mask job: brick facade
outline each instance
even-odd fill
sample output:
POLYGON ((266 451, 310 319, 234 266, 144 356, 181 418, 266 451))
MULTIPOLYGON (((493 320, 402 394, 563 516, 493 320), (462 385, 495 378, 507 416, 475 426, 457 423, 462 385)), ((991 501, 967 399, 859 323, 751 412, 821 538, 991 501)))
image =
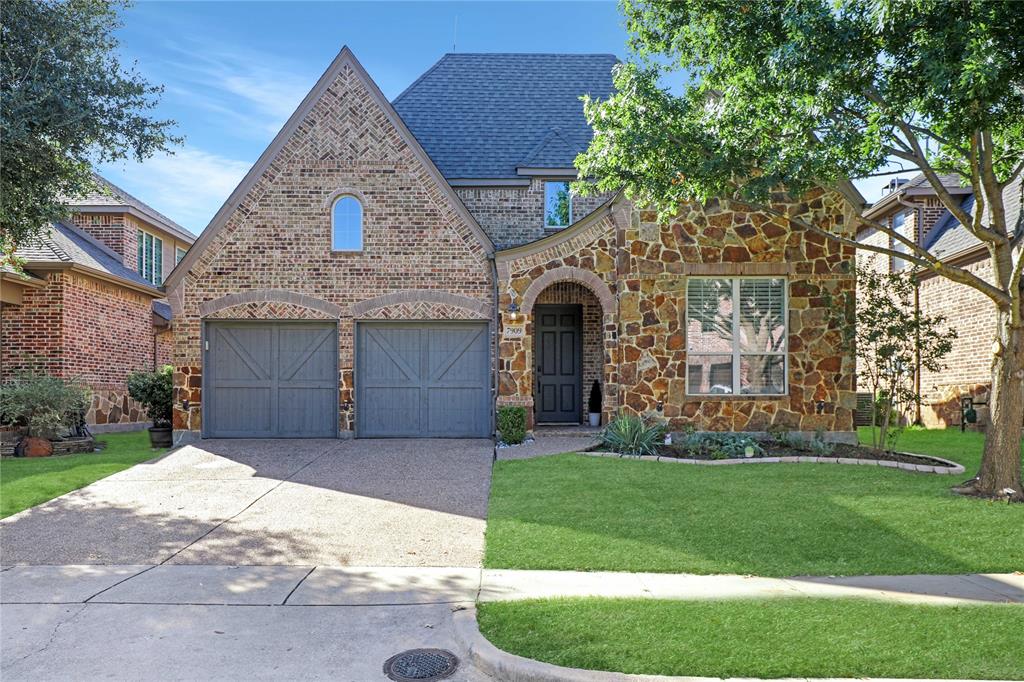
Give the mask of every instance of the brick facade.
MULTIPOLYGON (((456 192, 467 208, 499 249, 517 246, 557 233, 558 229, 549 228, 544 225, 544 179, 532 178, 528 187, 457 187, 456 192)), ((572 223, 588 215, 609 198, 608 193, 582 197, 572 196, 572 223)))
MULTIPOLYGON (((922 399, 919 422, 929 428, 959 427, 961 422, 960 397, 971 396, 979 405, 976 409, 979 421, 970 427, 984 429, 988 417, 987 404, 991 378, 991 349, 996 327, 995 310, 989 299, 974 289, 934 274, 925 273, 918 277, 917 304, 924 315, 946 317, 946 327, 955 329, 958 335, 949 354, 943 361, 946 366, 941 372, 921 371, 920 392, 922 399)), ((874 220, 891 225, 894 215, 900 211, 906 211, 907 234, 918 243, 925 243, 931 231, 946 211, 940 200, 933 196, 911 196, 903 200, 912 206, 897 206, 874 220)), ((892 271, 892 258, 867 251, 857 251, 857 267, 870 268, 883 273, 892 271)), ((991 264, 986 254, 982 253, 959 265, 983 279, 992 280, 991 264)), ((865 229, 858 237, 859 242, 880 246, 890 247, 888 235, 872 229, 865 229)), ((917 410, 913 410, 905 416, 910 422, 918 419, 917 410)), ((867 391, 871 388, 863 381, 858 381, 858 390, 867 391)))
MULTIPOLYGON (((215 316, 266 319, 323 319, 328 310, 339 322, 339 399, 343 406, 353 401, 353 339, 355 319, 490 319, 493 284, 486 240, 477 233, 478 228, 463 217, 462 208, 426 163, 412 140, 398 126, 388 104, 354 62, 342 58, 319 85, 319 98, 309 106, 299 125, 279 140, 277 155, 249 187, 235 209, 193 256, 191 268, 170 288, 169 297, 175 316, 175 430, 197 433, 202 429, 202 360, 200 338, 203 320, 215 316), (363 249, 359 252, 331 252, 331 201, 341 193, 358 196, 363 206, 363 249), (211 302, 251 290, 272 291, 263 302, 246 302, 233 311, 211 310, 211 302), (381 305, 365 311, 359 304, 393 294, 381 305)), ((344 433, 353 429, 352 413, 342 409, 338 426, 344 433)))
MULTIPOLYGON (((358 64, 343 52, 229 203, 235 208, 215 220, 168 287, 175 320, 175 427, 177 439, 196 437, 202 432, 203 322, 212 319, 338 319, 340 430, 353 429, 354 324, 361 319, 491 319, 500 310, 497 341, 498 405, 533 406, 533 307, 550 303, 579 304, 583 309, 582 410, 594 378, 602 382, 604 422, 623 409, 664 419, 671 428, 762 431, 776 423, 803 432, 821 429, 849 440, 853 431, 854 361, 827 317, 827 293, 837 297, 853 290, 853 251, 738 204, 689 205, 667 225, 621 198, 611 205, 604 196, 576 200, 572 227, 550 233, 543 228, 543 187, 537 180, 528 188, 457 188, 457 197, 446 187, 358 64), (780 397, 686 396, 685 292, 688 276, 770 275, 788 281, 788 393, 780 397), (358 197, 363 206, 363 249, 359 252, 331 252, 331 204, 341 192, 358 197), (495 253, 493 266, 477 224, 500 245, 543 239, 495 253), (524 318, 523 335, 511 334, 509 305, 516 303, 524 318)), ((845 235, 852 224, 839 197, 817 191, 797 201, 778 198, 778 208, 845 235)))
POLYGON ((88 423, 95 425, 143 423, 148 420, 142 410, 127 394, 126 377, 133 371, 154 369, 155 348, 152 324, 151 298, 114 284, 71 271, 58 271, 47 274, 47 287, 38 289, 27 289, 22 305, 3 305, 0 314, 0 362, 4 381, 23 371, 31 371, 80 380, 92 390, 92 398, 86 417, 88 423))

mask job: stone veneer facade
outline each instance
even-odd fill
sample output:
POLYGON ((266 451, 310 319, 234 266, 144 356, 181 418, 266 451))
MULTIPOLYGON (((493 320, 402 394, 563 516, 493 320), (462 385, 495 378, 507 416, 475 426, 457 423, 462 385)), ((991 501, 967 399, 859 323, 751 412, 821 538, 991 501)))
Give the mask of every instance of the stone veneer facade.
MULTIPOLYGON (((621 198, 577 199, 574 209, 590 213, 567 229, 552 233, 544 227, 541 188, 449 188, 357 62, 343 51, 238 190, 174 275, 167 289, 175 320, 175 432, 178 440, 202 434, 202 337, 204 321, 216 319, 338 320, 340 432, 353 430, 353 338, 356 320, 492 320, 496 317, 497 405, 523 405, 533 417, 533 306, 564 302, 583 306, 583 410, 593 378, 602 382, 605 422, 621 410, 658 416, 674 428, 763 431, 775 423, 796 431, 826 430, 846 439, 853 437, 854 361, 827 317, 827 294, 838 296, 853 291, 853 251, 736 203, 686 207, 667 225, 621 198), (686 396, 685 286, 689 275, 786 277, 789 285, 789 394, 779 397, 686 396), (342 193, 356 195, 364 206, 362 252, 332 253, 330 212, 333 200, 342 193), (525 317, 523 337, 506 339, 510 304, 516 303, 525 317), (487 232, 500 244, 542 239, 492 254, 487 232)), ((815 191, 797 202, 779 197, 778 208, 846 235, 850 221, 839 197, 815 191)))
MULTIPOLYGON (((704 206, 685 206, 670 224, 660 224, 654 213, 637 209, 620 199, 570 230, 537 243, 497 254, 501 311, 516 303, 525 315, 524 334, 519 338, 503 338, 510 317, 502 315, 499 361, 499 405, 533 406, 533 307, 548 289, 568 280, 590 289, 602 306, 604 422, 622 410, 661 419, 672 429, 763 431, 776 424, 801 433, 821 430, 851 440, 855 405, 853 354, 843 346, 838 324, 827 312, 828 295, 838 299, 854 290, 853 250, 737 203, 712 202, 704 206), (685 385, 686 351, 685 294, 688 276, 783 276, 788 281, 788 395, 780 397, 687 396, 685 385)), ((797 202, 778 197, 777 208, 841 234, 850 232, 851 216, 841 198, 815 190, 797 202)))

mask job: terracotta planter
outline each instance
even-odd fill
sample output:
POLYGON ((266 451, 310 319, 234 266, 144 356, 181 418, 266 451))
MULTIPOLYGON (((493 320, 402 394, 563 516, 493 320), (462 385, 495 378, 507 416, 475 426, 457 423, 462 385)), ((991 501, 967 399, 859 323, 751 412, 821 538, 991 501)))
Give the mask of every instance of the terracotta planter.
POLYGON ((16 455, 24 457, 47 457, 53 454, 53 445, 48 439, 37 437, 24 437, 16 447, 16 455))
POLYGON ((172 427, 151 427, 148 429, 152 448, 164 448, 171 447, 173 440, 172 427))

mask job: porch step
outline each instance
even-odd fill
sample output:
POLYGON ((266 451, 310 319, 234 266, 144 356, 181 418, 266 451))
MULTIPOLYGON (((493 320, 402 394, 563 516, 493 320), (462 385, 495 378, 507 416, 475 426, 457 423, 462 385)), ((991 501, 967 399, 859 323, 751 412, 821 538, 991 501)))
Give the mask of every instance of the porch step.
POLYGON ((567 424, 563 425, 539 425, 534 428, 534 438, 555 437, 590 437, 595 438, 601 433, 601 427, 592 427, 588 425, 578 425, 567 424))

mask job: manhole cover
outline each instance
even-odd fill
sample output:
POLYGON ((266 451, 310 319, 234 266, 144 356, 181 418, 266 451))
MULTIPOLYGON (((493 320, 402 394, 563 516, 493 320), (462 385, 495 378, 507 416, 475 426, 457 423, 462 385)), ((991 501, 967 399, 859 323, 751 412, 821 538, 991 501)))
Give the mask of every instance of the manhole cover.
POLYGON ((439 680, 450 676, 456 669, 458 665, 458 658, 449 651, 438 649, 413 649, 398 654, 388 659, 383 666, 383 671, 390 679, 398 682, 439 680))

